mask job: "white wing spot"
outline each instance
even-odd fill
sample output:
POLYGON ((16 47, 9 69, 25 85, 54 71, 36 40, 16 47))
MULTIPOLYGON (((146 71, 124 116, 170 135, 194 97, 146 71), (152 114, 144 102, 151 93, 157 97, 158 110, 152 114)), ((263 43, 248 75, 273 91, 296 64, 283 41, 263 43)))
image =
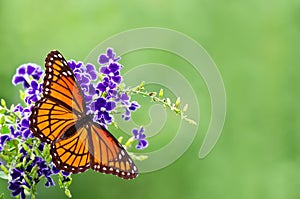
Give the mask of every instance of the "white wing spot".
POLYGON ((58 57, 62 58, 62 55, 60 54, 58 54, 58 57))
POLYGON ((116 169, 116 172, 119 173, 120 172, 119 169, 116 169))
POLYGON ((50 62, 48 62, 48 66, 51 66, 53 64, 50 62))
POLYGON ((119 159, 122 159, 122 155, 120 153, 118 156, 119 159))
POLYGON ((56 58, 57 58, 57 55, 56 54, 52 55, 56 58))
POLYGON ((110 171, 113 171, 113 168, 109 168, 110 171))
POLYGON ((106 171, 108 169, 105 167, 103 167, 103 170, 106 171))
POLYGON ((64 65, 68 65, 66 61, 65 60, 63 61, 64 65))
POLYGON ((123 175, 125 175, 125 173, 123 172, 120 173, 123 175))
POLYGON ((123 157, 125 154, 125 153, 122 149, 121 153, 123 157))
POLYGON ((65 71, 61 73, 64 74, 62 75, 67 76, 67 73, 65 71))
POLYGON ((128 160, 131 165, 132 161, 131 158, 130 160, 129 158, 128 160))
POLYGON ((137 169, 136 166, 133 167, 134 171, 138 170, 137 169))
POLYGON ((50 57, 51 62, 53 59, 53 57, 50 57))
POLYGON ((52 72, 52 68, 48 68, 48 71, 51 72, 52 72))
POLYGON ((68 168, 65 164, 64 168, 68 168))
POLYGON ((71 75, 72 75, 71 71, 67 71, 68 74, 71 75))

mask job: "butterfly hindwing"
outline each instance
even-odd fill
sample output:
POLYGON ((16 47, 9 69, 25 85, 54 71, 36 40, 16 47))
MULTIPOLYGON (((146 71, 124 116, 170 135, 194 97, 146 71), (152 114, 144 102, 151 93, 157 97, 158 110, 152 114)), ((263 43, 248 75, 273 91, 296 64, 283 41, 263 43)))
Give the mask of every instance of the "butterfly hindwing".
POLYGON ((137 168, 132 160, 126 151, 122 146, 112 135, 112 134, 98 124, 93 122, 90 126, 90 133, 92 142, 89 146, 94 147, 89 151, 92 151, 91 156, 91 168, 98 171, 105 173, 110 173, 118 176, 122 178, 129 179, 135 178, 138 174, 137 168))
POLYGON ((138 174, 137 168, 123 147, 109 132, 98 124, 91 121, 86 124, 77 126, 75 125, 68 130, 68 136, 61 136, 58 140, 53 143, 51 150, 51 154, 56 167, 65 171, 75 173, 82 172, 91 167, 94 170, 104 173, 113 174, 125 179, 131 179, 137 176, 138 174))
POLYGON ((71 136, 63 136, 58 140, 54 142, 51 146, 51 153, 53 161, 57 168, 65 171, 75 173, 82 172, 89 168, 90 168, 90 156, 89 147, 88 130, 85 128, 76 129, 75 125, 69 128, 73 132, 70 132, 71 136))

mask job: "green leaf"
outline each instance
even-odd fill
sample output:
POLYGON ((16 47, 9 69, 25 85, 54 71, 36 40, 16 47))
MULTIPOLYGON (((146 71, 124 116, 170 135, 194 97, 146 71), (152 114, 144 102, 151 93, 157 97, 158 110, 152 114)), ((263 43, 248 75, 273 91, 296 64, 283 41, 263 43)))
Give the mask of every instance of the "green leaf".
POLYGON ((0 114, 5 114, 6 110, 6 109, 0 107, 0 114))
POLYGON ((2 116, 0 119, 0 124, 3 125, 5 124, 5 116, 2 116))
POLYGON ((5 108, 6 108, 6 103, 4 99, 1 99, 1 106, 5 108))
MULTIPOLYGON (((0 178, 6 180, 8 179, 8 175, 6 174, 2 171, 0 171, 0 178)), ((1 199, 1 196, 0 198, 1 199)))
POLYGON ((10 132, 9 128, 7 127, 9 126, 2 126, 1 133, 4 134, 9 134, 10 132))
POLYGON ((4 197, 4 193, 1 193, 0 195, 0 199, 3 199, 4 197))
POLYGON ((11 122, 11 123, 15 123, 15 116, 7 116, 7 120, 11 122))

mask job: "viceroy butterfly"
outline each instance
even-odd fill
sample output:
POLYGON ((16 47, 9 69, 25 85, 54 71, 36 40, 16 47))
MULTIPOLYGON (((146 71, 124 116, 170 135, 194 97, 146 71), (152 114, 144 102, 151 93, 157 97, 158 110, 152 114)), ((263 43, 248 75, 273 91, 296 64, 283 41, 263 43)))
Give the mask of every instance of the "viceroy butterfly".
POLYGON ((83 93, 76 79, 72 70, 62 55, 58 51, 54 50, 49 53, 45 61, 46 73, 43 84, 43 97, 34 105, 30 118, 30 128, 34 135, 44 142, 48 143, 51 147, 50 152, 54 163, 58 169, 68 172, 75 173, 84 172, 89 168, 104 173, 116 175, 125 179, 132 179, 138 176, 138 171, 136 166, 126 151, 118 141, 113 136, 110 132, 99 124, 93 121, 92 115, 86 115, 86 104, 83 93))

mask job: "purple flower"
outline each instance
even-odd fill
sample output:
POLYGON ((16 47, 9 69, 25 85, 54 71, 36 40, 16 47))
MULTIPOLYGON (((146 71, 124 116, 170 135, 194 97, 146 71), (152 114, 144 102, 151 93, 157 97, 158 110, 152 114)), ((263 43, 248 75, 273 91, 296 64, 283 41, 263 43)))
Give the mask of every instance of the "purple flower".
POLYGON ((86 72, 90 77, 90 79, 94 81, 95 80, 97 79, 97 73, 94 65, 90 64, 87 64, 86 67, 86 72))
POLYGON ((0 151, 2 151, 6 142, 12 139, 11 138, 8 134, 1 135, 0 133, 0 151))
POLYGON ((68 62, 68 63, 70 67, 73 71, 76 78, 83 92, 86 104, 87 104, 87 112, 90 112, 91 107, 90 104, 91 103, 94 96, 100 93, 101 92, 97 90, 96 86, 97 85, 91 81, 93 81, 97 79, 97 73, 95 68, 96 67, 91 64, 87 64, 85 65, 81 62, 77 62, 73 60, 71 61, 68 62))
POLYGON ((27 90, 27 96, 25 97, 25 101, 27 104, 31 104, 33 101, 34 103, 38 101, 42 92, 42 84, 39 84, 36 80, 32 80, 30 84, 30 86, 27 90))
POLYGON ((115 62, 111 63, 110 62, 109 66, 102 66, 100 70, 101 71, 99 72, 104 74, 115 83, 118 84, 122 81, 122 77, 120 75, 120 70, 122 67, 123 66, 118 63, 115 62))
POLYGON ((148 141, 146 139, 146 135, 144 133, 144 129, 142 126, 139 130, 136 128, 133 129, 132 132, 134 136, 134 137, 138 142, 137 146, 136 144, 136 149, 140 149, 139 150, 146 148, 148 145, 148 141))
POLYGON ((113 98, 118 91, 116 90, 117 86, 117 84, 116 84, 107 77, 104 77, 102 81, 103 82, 98 83, 97 88, 98 91, 104 93, 105 91, 106 95, 106 99, 108 99, 113 98))
POLYGON ((96 118, 94 118, 95 120, 99 122, 103 125, 110 124, 112 121, 112 117, 109 112, 113 110, 116 106, 116 103, 112 101, 107 102, 106 99, 102 98, 98 98, 95 102, 92 103, 92 112, 93 110, 95 114, 96 112, 96 118))
POLYGON ((8 189, 12 191, 11 195, 14 197, 18 196, 19 194, 21 199, 25 199, 24 187, 26 187, 30 188, 30 187, 27 182, 26 182, 24 177, 25 173, 25 172, 19 169, 15 168, 14 168, 10 174, 10 175, 12 178, 13 179, 9 181, 9 184, 8 189))
POLYGON ((31 106, 24 108, 20 105, 17 105, 15 108, 14 112, 17 113, 18 111, 21 116, 21 119, 17 119, 16 124, 16 129, 12 128, 12 127, 10 128, 11 132, 11 136, 12 134, 14 138, 21 137, 21 139, 25 140, 28 138, 33 138, 33 136, 29 128, 29 119, 31 112, 31 110, 32 106, 31 106))
POLYGON ((114 62, 121 60, 120 59, 120 57, 115 58, 115 54, 112 48, 108 48, 106 52, 106 54, 101 54, 99 57, 98 62, 101 64, 105 64, 111 62, 109 61, 114 62))
POLYGON ((75 60, 71 60, 67 62, 69 63, 68 64, 70 68, 71 68, 74 72, 76 68, 77 69, 82 68, 80 67, 84 64, 81 62, 76 63, 76 61, 75 60))
POLYGON ((140 107, 140 105, 135 101, 131 102, 130 99, 130 97, 125 93, 121 94, 118 94, 117 98, 116 96, 116 101, 120 101, 121 103, 124 107, 125 112, 126 113, 122 114, 122 118, 125 120, 130 120, 131 116, 131 112, 134 111, 140 107))
POLYGON ((22 83, 24 89, 26 89, 30 87, 31 80, 30 77, 31 77, 35 80, 39 80, 41 77, 43 73, 43 72, 40 66, 37 66, 39 65, 28 63, 30 64, 24 64, 20 66, 17 70, 15 76, 14 74, 12 82, 15 85, 22 83))

